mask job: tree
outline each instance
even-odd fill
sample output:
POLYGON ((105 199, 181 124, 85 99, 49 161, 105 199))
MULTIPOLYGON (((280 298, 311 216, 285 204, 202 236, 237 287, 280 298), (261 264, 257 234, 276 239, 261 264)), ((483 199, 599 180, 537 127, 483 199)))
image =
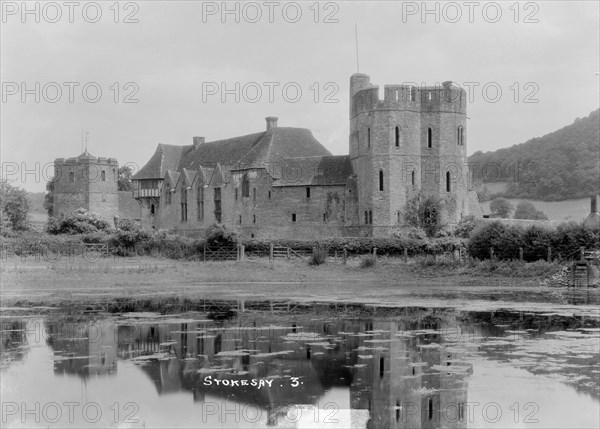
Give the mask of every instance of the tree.
POLYGON ((507 199, 500 197, 493 200, 490 204, 490 209, 493 214, 498 214, 502 218, 509 218, 511 213, 514 209, 514 207, 507 199))
POLYGON ((404 215, 404 220, 408 225, 423 229, 429 237, 433 237, 436 233, 442 229, 443 225, 441 222, 441 201, 437 196, 427 195, 420 193, 407 202, 406 209, 404 215))
POLYGON ((125 165, 118 168, 118 191, 132 191, 132 183, 133 169, 129 166, 125 165))
POLYGON ((54 184, 55 186, 54 176, 48 180, 46 184, 46 188, 47 192, 44 198, 44 205, 43 203, 44 208, 47 212, 49 217, 53 217, 54 212, 53 208, 54 192, 54 184))
POLYGON ((541 220, 548 220, 548 217, 541 211, 536 210, 535 206, 531 202, 525 201, 521 201, 517 206, 514 216, 515 219, 541 220))
POLYGON ((4 228, 9 228, 15 231, 19 231, 28 230, 31 225, 29 217, 29 201, 27 197, 27 193, 24 189, 13 186, 6 179, 0 179, 0 218, 1 216, 0 225, 4 228))

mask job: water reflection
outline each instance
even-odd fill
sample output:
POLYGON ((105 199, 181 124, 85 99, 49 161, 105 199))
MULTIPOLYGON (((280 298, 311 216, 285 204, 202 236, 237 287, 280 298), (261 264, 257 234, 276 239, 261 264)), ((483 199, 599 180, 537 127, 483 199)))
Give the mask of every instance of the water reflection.
MULTIPOLYGON (((268 426, 303 427, 308 412, 313 425, 329 427, 408 428, 467 428, 478 422, 469 416, 472 405, 474 363, 485 359, 540 373, 543 361, 564 378, 559 381, 572 384, 597 400, 600 369, 598 358, 598 321, 514 313, 460 313, 407 308, 402 315, 378 317, 301 314, 244 313, 230 320, 216 321, 199 314, 168 316, 132 313, 113 318, 68 322, 59 318, 2 323, 2 363, 7 368, 25 354, 28 336, 39 336, 38 327, 52 356, 54 377, 76 377, 82 380, 131 378, 132 368, 149 380, 159 398, 178 397, 187 392, 206 426, 223 421, 221 406, 237 407, 247 414, 235 419, 238 426, 268 426)), ((138 424, 148 427, 161 425, 147 418, 138 424)), ((496 398, 506 412, 513 403, 496 398)), ((140 389, 140 399, 150 393, 140 389)), ((496 386, 487 386, 492 393, 496 386)))

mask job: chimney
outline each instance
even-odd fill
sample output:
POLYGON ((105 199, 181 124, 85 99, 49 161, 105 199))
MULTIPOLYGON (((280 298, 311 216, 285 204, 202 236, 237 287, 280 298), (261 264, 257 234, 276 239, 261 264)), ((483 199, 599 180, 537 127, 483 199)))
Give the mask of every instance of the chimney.
POLYGON ((194 149, 197 149, 201 144, 205 143, 205 137, 193 137, 193 143, 194 149))
POLYGON ((268 131, 272 129, 277 127, 277 123, 278 119, 277 117, 266 117, 266 130, 268 131))

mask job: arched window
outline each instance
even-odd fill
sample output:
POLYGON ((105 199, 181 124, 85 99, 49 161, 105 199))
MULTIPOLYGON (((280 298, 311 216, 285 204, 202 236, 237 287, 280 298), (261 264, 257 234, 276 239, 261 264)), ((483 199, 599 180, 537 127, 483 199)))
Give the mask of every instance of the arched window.
POLYGON ((396 126, 395 129, 395 146, 398 147, 399 147, 400 141, 400 130, 399 126, 396 126))
POLYGON ((382 170, 380 170, 379 173, 379 191, 383 191, 384 189, 384 174, 382 170))
POLYGON ((427 146, 428 148, 432 148, 432 131, 431 127, 429 127, 427 133, 427 146))
POLYGON ((103 171, 101 171, 101 181, 106 181, 106 173, 103 169, 103 171))
POLYGON ((242 197, 249 197, 249 183, 250 185, 249 179, 247 174, 245 174, 243 175, 242 184, 242 197))
POLYGON ((459 126, 457 129, 457 145, 461 146, 461 128, 463 127, 459 126))
POLYGON ((365 210, 364 214, 365 224, 368 224, 368 212, 365 210))
POLYGON ((415 177, 416 175, 414 169, 411 174, 411 181, 413 188, 415 185, 415 177))
POLYGON ((446 174, 446 190, 447 192, 451 192, 451 174, 449 170, 446 174))
POLYGON ((373 222, 373 215, 371 210, 369 210, 369 224, 372 224, 373 222))
POLYGON ((69 172, 69 182, 74 182, 74 172, 69 172))
POLYGON ((369 126, 367 129, 367 142, 369 149, 371 146, 371 130, 369 126))
POLYGON ((150 214, 153 215, 155 214, 155 205, 153 204, 151 204, 150 209, 150 214))

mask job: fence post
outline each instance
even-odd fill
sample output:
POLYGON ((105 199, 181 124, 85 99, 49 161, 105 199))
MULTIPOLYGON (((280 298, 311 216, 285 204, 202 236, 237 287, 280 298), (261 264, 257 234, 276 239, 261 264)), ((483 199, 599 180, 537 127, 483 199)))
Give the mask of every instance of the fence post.
POLYGON ((274 246, 272 242, 270 243, 269 252, 269 261, 272 262, 273 262, 273 258, 274 246))
POLYGON ((403 258, 405 263, 407 263, 408 257, 408 252, 406 247, 404 247, 403 250, 403 258))
POLYGON ((348 248, 344 247, 343 252, 343 264, 345 265, 347 262, 347 249, 348 248))
POLYGON ((203 261, 206 262, 206 245, 204 245, 203 248, 203 261))
POLYGON ((242 244, 241 247, 240 260, 243 261, 245 260, 245 245, 242 244))
POLYGON ((519 260, 522 261, 523 261, 523 259, 524 251, 522 247, 520 247, 519 250, 519 260))
POLYGON ((552 248, 549 246, 547 250, 547 261, 550 263, 552 260, 552 248))

